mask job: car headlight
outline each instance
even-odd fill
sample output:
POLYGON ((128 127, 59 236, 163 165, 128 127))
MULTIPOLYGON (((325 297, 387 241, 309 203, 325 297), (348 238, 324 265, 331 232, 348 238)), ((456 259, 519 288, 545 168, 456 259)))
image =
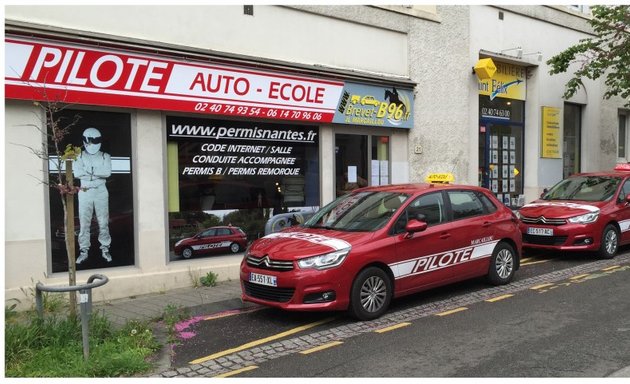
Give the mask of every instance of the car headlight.
POLYGON ((571 223, 586 224, 595 222, 598 218, 599 214, 599 212, 592 212, 578 216, 572 217, 567 220, 571 223))
POLYGON ((518 220, 521 220, 522 218, 522 216, 518 210, 513 211, 514 214, 518 220))
POLYGON ((345 249, 326 254, 302 259, 298 261, 298 266, 302 269, 316 269, 320 270, 332 268, 339 266, 344 260, 348 253, 350 252, 351 248, 347 248, 345 249))

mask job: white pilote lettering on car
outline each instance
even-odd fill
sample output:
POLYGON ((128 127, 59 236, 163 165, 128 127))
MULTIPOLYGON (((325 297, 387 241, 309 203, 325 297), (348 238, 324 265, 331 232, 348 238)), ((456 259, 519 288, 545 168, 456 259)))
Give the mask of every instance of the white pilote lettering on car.
POLYGON ((390 264, 389 265, 396 279, 404 278, 437 270, 459 264, 482 258, 490 257, 496 245, 499 241, 494 241, 474 246, 451 250, 443 253, 434 254, 390 264))
POLYGON ((264 237, 265 239, 280 238, 288 238, 302 240, 318 244, 325 245, 335 250, 340 250, 348 248, 352 245, 349 243, 343 240, 319 235, 300 232, 291 232, 287 233, 279 232, 270 234, 264 237))

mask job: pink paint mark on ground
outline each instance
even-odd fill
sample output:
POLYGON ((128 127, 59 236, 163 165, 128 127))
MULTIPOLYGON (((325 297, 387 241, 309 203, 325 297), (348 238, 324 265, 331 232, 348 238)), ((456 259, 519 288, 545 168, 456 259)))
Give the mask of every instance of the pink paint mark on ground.
POLYGON ((189 327, 203 320, 204 320, 205 316, 195 316, 193 318, 176 323, 174 327, 177 335, 180 339, 189 339, 197 335, 192 331, 188 331, 189 327))

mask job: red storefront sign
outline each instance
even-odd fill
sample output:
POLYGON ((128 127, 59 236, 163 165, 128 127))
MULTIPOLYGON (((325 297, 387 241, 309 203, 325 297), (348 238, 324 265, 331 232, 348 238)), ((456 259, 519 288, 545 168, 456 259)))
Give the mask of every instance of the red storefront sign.
POLYGON ((331 122, 345 83, 220 65, 207 65, 202 63, 168 59, 162 57, 62 43, 23 39, 7 38, 5 42, 5 98, 46 101, 58 101, 66 103, 201 113, 256 118, 318 122, 331 122))

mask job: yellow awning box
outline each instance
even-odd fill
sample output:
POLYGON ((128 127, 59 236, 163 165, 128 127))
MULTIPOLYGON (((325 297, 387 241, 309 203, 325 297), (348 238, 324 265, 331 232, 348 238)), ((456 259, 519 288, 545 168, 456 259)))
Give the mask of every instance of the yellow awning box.
POLYGON ((496 66, 491 58, 485 58, 478 61, 473 68, 477 76, 480 80, 489 79, 493 76, 497 69, 496 66))

